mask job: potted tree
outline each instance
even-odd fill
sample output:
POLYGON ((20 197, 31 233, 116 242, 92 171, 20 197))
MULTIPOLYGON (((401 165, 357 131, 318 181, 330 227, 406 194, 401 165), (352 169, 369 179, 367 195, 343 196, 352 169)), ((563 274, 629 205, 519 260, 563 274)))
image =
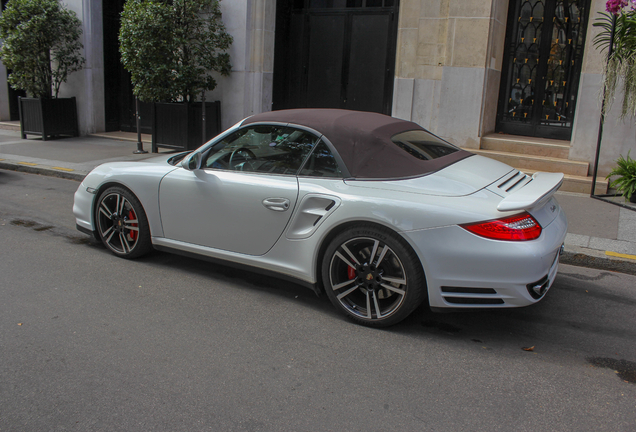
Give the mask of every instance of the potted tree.
POLYGON ((218 0, 128 0, 122 13, 119 37, 121 58, 125 69, 130 71, 134 94, 141 102, 154 102, 153 117, 152 150, 156 152, 158 147, 182 149, 193 149, 201 145, 206 138, 220 132, 220 102, 204 103, 205 92, 213 90, 218 85, 212 74, 230 75, 231 67, 228 51, 233 38, 225 31, 218 0), (205 135, 202 130, 204 117, 207 117, 205 135), (196 103, 197 95, 201 95, 202 103, 196 103))
POLYGON ((0 56, 4 64, 11 72, 7 79, 14 89, 23 89, 31 97, 19 99, 20 122, 22 138, 26 139, 27 134, 40 134, 44 140, 51 136, 64 135, 79 136, 75 98, 58 98, 61 84, 65 82, 70 74, 81 69, 85 63, 80 51, 83 47, 80 41, 81 24, 74 12, 68 10, 56 0, 10 0, 0 18, 0 37, 3 41, 0 56))

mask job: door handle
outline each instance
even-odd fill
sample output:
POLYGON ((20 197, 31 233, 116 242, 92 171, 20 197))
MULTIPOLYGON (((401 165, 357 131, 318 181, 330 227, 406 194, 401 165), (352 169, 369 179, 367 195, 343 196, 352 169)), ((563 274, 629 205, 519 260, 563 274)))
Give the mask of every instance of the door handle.
POLYGON ((288 210, 290 205, 290 200, 285 198, 267 198, 262 201, 262 203, 265 207, 271 210, 281 212, 288 210))

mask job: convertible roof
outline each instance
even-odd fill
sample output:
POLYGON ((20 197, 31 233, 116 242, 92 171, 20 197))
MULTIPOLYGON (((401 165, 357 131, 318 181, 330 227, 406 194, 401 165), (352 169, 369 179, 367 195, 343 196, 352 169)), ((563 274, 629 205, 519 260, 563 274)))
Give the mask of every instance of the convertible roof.
POLYGON ((266 122, 276 122, 309 127, 323 134, 335 147, 352 177, 361 178, 385 179, 415 177, 439 170, 473 154, 460 150, 444 156, 429 160, 423 160, 409 154, 391 141, 391 137, 398 133, 413 130, 426 130, 415 123, 376 113, 333 109, 295 109, 266 112, 249 117, 242 124, 266 122))

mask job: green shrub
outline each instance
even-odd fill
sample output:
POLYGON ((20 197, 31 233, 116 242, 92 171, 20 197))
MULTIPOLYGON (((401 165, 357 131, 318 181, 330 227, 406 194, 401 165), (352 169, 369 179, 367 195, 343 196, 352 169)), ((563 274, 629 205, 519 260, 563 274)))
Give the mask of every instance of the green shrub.
POLYGON ((630 158, 629 151, 625 159, 621 154, 616 162, 617 166, 607 175, 608 179, 613 176, 618 176, 618 178, 610 182, 610 187, 616 187, 617 191, 622 194, 626 200, 630 200, 632 194, 636 193, 636 160, 630 158))

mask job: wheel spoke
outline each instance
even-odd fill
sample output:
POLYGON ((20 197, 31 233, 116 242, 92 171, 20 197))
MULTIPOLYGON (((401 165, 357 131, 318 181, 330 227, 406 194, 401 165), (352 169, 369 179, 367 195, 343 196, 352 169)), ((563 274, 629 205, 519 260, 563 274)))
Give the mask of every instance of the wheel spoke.
POLYGON ((102 201, 99 209, 101 213, 103 213, 106 217, 110 218, 112 215, 112 213, 104 201, 102 201))
POLYGON ((342 293, 337 296, 338 300, 340 300, 348 295, 358 289, 358 288, 356 285, 348 290, 342 293))
POLYGON ((384 316, 381 314, 381 310, 378 303, 377 294, 376 292, 373 292, 373 300, 376 312, 376 318, 381 318, 384 316))
POLYGON ((119 195, 118 196, 118 211, 121 217, 122 216, 124 215, 124 209, 127 202, 127 200, 123 197, 119 195), (119 204, 120 199, 121 197, 121 204, 119 204))
MULTIPOLYGON (((357 265, 361 265, 360 263, 352 253, 346 246, 344 243, 341 247, 357 265)), ((349 265, 354 268, 356 267, 351 265, 349 265)))
MULTIPOLYGON (((115 233, 115 230, 112 229, 112 227, 107 231, 109 231, 113 230, 112 231, 108 237, 105 241, 108 243, 110 243, 111 240, 115 233)), ((104 235, 106 235, 105 232, 104 235)))
POLYGON ((356 280, 355 279, 351 279, 333 286, 333 290, 335 291, 345 287, 351 284, 356 282, 356 280))
POLYGON ((387 289, 388 290, 396 293, 401 295, 405 295, 405 290, 400 289, 387 284, 381 284, 382 287, 387 289))
POLYGON ((374 265, 377 267, 379 267, 386 254, 389 249, 388 246, 384 245, 381 253, 376 264, 374 265))
POLYGON ((369 292, 367 290, 366 293, 366 303, 367 317, 368 319, 372 319, 371 305, 371 301, 369 292))
POLYGON ((340 252, 336 252, 335 255, 336 256, 346 263, 348 266, 355 269, 355 266, 348 261, 340 252))
POLYGON ((122 245, 122 248, 125 253, 129 253, 131 249, 123 233, 119 233, 119 238, 122 245))
MULTIPOLYGON (((138 226, 132 226, 130 221, 127 221, 125 225, 127 230, 135 231, 139 231, 139 230, 138 226)), ((131 223, 135 223, 137 222, 133 222, 131 223)))
POLYGON ((406 283, 406 279, 400 279, 383 276, 382 277, 383 281, 385 281, 391 283, 396 283, 401 285, 405 285, 406 283))
POLYGON ((371 254, 369 258, 369 263, 372 264, 373 264, 374 259, 378 249, 379 243, 379 241, 378 240, 374 240, 374 243, 373 248, 371 254))

